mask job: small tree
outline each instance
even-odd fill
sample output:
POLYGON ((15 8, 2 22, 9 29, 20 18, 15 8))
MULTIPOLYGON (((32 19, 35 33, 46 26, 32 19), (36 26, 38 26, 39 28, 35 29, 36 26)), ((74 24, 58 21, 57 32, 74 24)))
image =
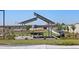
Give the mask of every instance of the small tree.
POLYGON ((67 32, 65 33, 66 37, 66 38, 70 38, 70 36, 71 36, 69 32, 69 28, 66 24, 66 28, 67 32))
POLYGON ((32 27, 29 25, 27 27, 26 25, 26 30, 28 30, 32 27))
POLYGON ((66 29, 69 33, 69 28, 70 27, 66 26, 66 29))
POLYGON ((72 27, 74 37, 75 37, 74 32, 74 31, 76 27, 73 25, 71 25, 71 29, 72 27))
POLYGON ((76 27, 73 25, 71 25, 71 27, 73 31, 73 33, 76 27))
POLYGON ((60 24, 63 25, 65 25, 65 23, 60 24))
POLYGON ((62 30, 62 25, 58 23, 56 25, 58 30, 62 30))

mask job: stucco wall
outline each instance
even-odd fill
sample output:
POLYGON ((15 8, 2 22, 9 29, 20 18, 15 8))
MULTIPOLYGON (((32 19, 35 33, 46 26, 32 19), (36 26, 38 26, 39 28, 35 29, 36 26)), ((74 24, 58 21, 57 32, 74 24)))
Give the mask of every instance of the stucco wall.
POLYGON ((77 33, 79 33, 79 24, 75 24, 76 29, 75 30, 74 32, 77 33))
MULTIPOLYGON (((79 24, 75 24, 75 28, 76 27, 74 31, 74 33, 79 33, 79 24)), ((72 33, 73 31, 71 27, 72 26, 68 26, 69 28, 69 32, 72 33)))

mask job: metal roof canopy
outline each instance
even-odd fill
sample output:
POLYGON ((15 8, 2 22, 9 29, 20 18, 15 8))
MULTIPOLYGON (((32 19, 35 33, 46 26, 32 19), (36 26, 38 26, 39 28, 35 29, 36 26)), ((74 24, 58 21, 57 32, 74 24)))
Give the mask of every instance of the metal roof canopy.
POLYGON ((29 23, 33 21, 36 21, 37 19, 38 18, 44 21, 49 24, 54 24, 56 23, 52 21, 38 14, 34 12, 34 15, 37 17, 33 18, 32 18, 28 20, 20 22, 19 24, 24 24, 29 23))
POLYGON ((33 21, 36 21, 37 19, 38 18, 33 18, 25 21, 23 21, 18 24, 24 24, 29 23, 33 21))
POLYGON ((38 14, 34 12, 34 15, 38 18, 50 24, 51 22, 51 24, 55 24, 56 23, 52 21, 38 14))

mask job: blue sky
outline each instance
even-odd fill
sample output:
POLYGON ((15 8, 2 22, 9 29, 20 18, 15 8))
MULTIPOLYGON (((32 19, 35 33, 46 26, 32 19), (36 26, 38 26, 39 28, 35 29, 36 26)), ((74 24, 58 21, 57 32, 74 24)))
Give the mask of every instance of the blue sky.
MULTIPOLYGON (((33 12, 35 12, 53 21, 57 23, 57 22, 62 23, 62 22, 66 24, 79 23, 79 10, 7 10, 5 11, 6 15, 5 13, 6 19, 6 25, 13 25, 25 20, 31 19, 31 18, 35 17, 33 14, 33 12)), ((0 26, 2 23, 2 12, 0 12, 0 26)), ((39 21, 38 20, 37 24, 41 24, 43 22, 39 21)))

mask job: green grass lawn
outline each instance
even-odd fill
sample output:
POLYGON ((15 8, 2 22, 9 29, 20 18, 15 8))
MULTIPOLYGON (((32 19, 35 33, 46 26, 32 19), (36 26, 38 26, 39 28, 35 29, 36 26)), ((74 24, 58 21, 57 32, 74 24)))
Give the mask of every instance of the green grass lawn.
POLYGON ((38 44, 42 44, 55 45, 79 45, 79 40, 70 39, 68 40, 69 39, 63 40, 64 39, 61 39, 57 40, 0 40, 0 45, 15 45, 20 44, 33 45, 31 44, 35 45, 38 44))

